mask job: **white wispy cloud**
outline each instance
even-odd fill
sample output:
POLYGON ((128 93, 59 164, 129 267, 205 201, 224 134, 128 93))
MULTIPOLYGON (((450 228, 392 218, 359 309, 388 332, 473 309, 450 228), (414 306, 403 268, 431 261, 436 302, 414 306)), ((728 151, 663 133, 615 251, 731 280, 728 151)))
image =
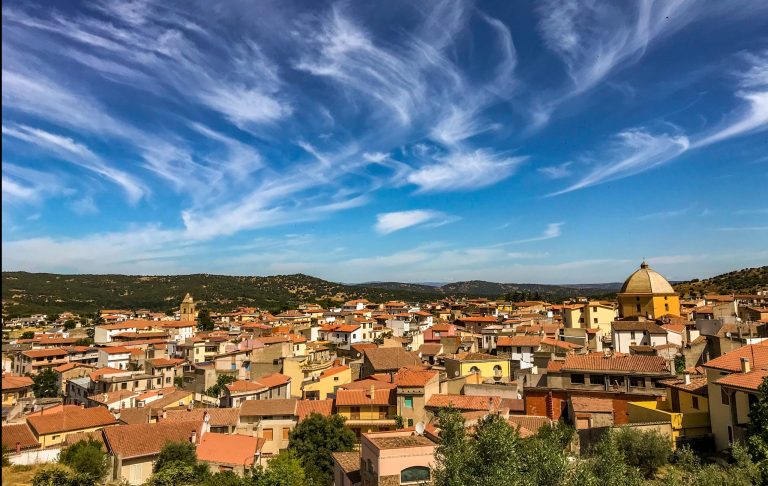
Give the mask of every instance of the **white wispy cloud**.
POLYGON ((670 219, 678 217, 683 216, 690 213, 694 209, 694 205, 686 208, 668 210, 645 214, 637 217, 637 220, 645 221, 649 220, 670 219))
POLYGON ((471 190, 486 187, 500 182, 513 174, 517 168, 527 157, 522 156, 512 157, 501 156, 483 149, 479 149, 471 152, 452 152, 444 156, 438 157, 434 163, 426 164, 415 170, 407 177, 408 182, 419 187, 419 191, 426 192, 466 190, 471 190))
POLYGON ((439 211, 429 210, 409 210, 395 212, 383 213, 377 214, 377 221, 374 227, 377 232, 383 234, 387 234, 407 228, 428 223, 430 227, 441 226, 457 219, 447 215, 439 211))
POLYGON ((718 231, 735 232, 741 232, 764 231, 768 231, 768 226, 745 226, 743 227, 725 227, 717 228, 718 231))
POLYGON ((646 171, 670 161, 677 157, 689 149, 690 143, 687 137, 679 134, 653 133, 641 128, 621 131, 606 149, 592 160, 584 160, 583 163, 591 163, 596 166, 578 181, 572 185, 550 195, 558 195, 610 181, 623 178, 646 171), (611 161, 607 163, 601 162, 605 160, 611 161))
POLYGON ((571 167, 572 163, 573 162, 569 161, 555 166, 542 167, 537 169, 540 173, 551 179, 560 179, 568 177, 572 174, 571 167))
POLYGON ((502 246, 508 244, 517 244, 541 241, 557 238, 562 235, 562 226, 566 223, 562 222, 558 222, 556 223, 549 223, 544 231, 541 235, 535 237, 520 239, 516 240, 496 246, 502 246))

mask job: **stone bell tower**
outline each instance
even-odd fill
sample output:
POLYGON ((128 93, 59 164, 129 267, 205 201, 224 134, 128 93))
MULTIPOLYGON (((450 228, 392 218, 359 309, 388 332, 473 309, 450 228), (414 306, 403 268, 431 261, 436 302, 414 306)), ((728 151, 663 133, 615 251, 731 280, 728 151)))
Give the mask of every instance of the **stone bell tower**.
POLYGON ((187 293, 182 302, 180 306, 180 321, 194 321, 196 318, 196 314, 194 301, 191 295, 187 293))

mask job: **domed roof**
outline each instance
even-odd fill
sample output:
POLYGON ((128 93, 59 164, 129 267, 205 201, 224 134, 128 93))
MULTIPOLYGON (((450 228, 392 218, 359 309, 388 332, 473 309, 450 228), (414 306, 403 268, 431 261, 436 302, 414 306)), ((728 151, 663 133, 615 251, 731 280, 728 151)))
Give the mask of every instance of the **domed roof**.
POLYGON ((641 294, 674 294, 675 290, 664 277, 649 267, 647 263, 643 261, 639 269, 632 274, 624 283, 620 293, 641 294))

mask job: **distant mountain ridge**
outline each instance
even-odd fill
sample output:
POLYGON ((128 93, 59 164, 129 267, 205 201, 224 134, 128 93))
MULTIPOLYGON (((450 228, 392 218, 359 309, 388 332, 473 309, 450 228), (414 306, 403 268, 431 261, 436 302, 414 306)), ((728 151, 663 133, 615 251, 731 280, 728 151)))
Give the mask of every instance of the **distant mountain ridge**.
MULTIPOLYGON (((12 316, 69 311, 78 312, 91 312, 107 308, 148 309, 155 311, 175 309, 185 294, 189 291, 200 305, 215 310, 225 310, 240 306, 255 306, 274 311, 295 307, 302 302, 317 302, 324 306, 336 305, 349 299, 364 298, 373 301, 401 300, 421 302, 449 297, 472 297, 503 298, 513 300, 544 300, 559 302, 570 297, 611 298, 620 289, 621 283, 576 284, 560 285, 502 283, 474 280, 434 286, 424 283, 378 282, 345 285, 302 274, 270 276, 231 276, 204 274, 164 276, 92 275, 68 275, 20 272, 2 272, 2 293, 3 315, 12 316)), ((735 271, 707 279, 682 282, 674 286, 683 296, 691 293, 753 293, 761 289, 768 289, 768 266, 735 271)))

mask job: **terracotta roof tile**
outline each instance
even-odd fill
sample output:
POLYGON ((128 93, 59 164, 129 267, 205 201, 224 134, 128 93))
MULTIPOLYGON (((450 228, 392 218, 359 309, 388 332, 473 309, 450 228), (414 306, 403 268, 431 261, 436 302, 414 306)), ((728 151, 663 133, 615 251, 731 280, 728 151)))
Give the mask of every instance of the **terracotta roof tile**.
POLYGON ((295 413, 298 418, 298 422, 302 421, 312 413, 317 413, 327 417, 331 415, 334 403, 333 400, 327 399, 329 400, 297 400, 295 413))
POLYGON ((370 389, 338 389, 336 395, 336 406, 378 405, 395 405, 395 395, 392 389, 375 388, 372 395, 370 389))
POLYGON ((238 380, 226 385, 226 388, 232 393, 239 393, 254 392, 267 389, 267 386, 259 382, 255 382, 244 380, 238 380))
POLYGON ((386 348, 364 349, 365 357, 370 363, 375 371, 395 371, 406 365, 421 365, 421 358, 416 353, 411 352, 399 347, 386 348))
POLYGON ((240 413, 241 416, 295 416, 297 399, 271 399, 269 400, 246 400, 241 404, 240 413))
POLYGON ((422 387, 439 375, 438 371, 420 370, 415 370, 404 368, 395 373, 394 380, 395 384, 400 387, 422 387))
POLYGON ((708 396, 707 381, 706 376, 695 375, 690 377, 690 383, 686 384, 684 379, 676 378, 673 379, 659 380, 660 383, 668 387, 673 388, 702 396, 708 396))
POLYGON ((168 442, 182 442, 189 441, 193 430, 200 437, 202 422, 197 421, 177 422, 168 423, 162 422, 147 424, 135 424, 104 428, 105 442, 112 453, 124 459, 157 455, 168 442))
POLYGON ((28 423, 18 423, 20 424, 4 425, 2 427, 2 444, 12 451, 16 451, 17 442, 22 450, 27 449, 36 448, 40 446, 37 440, 27 424, 28 423))
POLYGON ((260 377, 255 380, 260 383, 269 388, 272 388, 284 385, 290 382, 291 378, 288 376, 277 372, 266 375, 260 377))
POLYGON ((606 371, 663 374, 670 374, 666 360, 658 356, 628 355, 615 355, 608 357, 600 353, 595 353, 584 355, 570 355, 566 357, 562 369, 570 371, 572 370, 579 371, 606 371))
POLYGON ((538 336, 519 335, 517 336, 500 336, 497 340, 496 345, 499 347, 506 347, 510 346, 515 347, 538 347, 542 341, 542 337, 538 336))
POLYGON ((571 403, 575 412, 586 412, 609 413, 613 413, 613 400, 609 398, 599 398, 587 396, 571 395, 571 403))
POLYGON ((335 461, 339 465, 346 475, 352 479, 351 475, 355 475, 359 483, 360 471, 360 452, 356 451, 350 452, 333 452, 332 454, 335 461))
POLYGON ((752 369, 760 369, 768 367, 768 340, 757 344, 744 346, 704 363, 704 367, 717 369, 727 371, 740 372, 741 368, 741 358, 745 357, 749 359, 752 369))
POLYGON ((33 358, 56 357, 63 357, 68 355, 68 352, 66 350, 59 348, 54 348, 50 349, 43 349, 23 351, 21 354, 28 357, 33 358))
POLYGON ((22 376, 16 376, 8 374, 2 374, 2 391, 24 388, 33 386, 33 381, 30 377, 22 376))
POLYGON ((552 420, 547 417, 543 416, 517 415, 511 415, 507 418, 507 422, 514 427, 519 427, 520 435, 524 437, 532 435, 538 432, 541 427, 551 424, 552 420), (523 433, 524 429, 528 433, 523 433))
POLYGON ((583 348, 583 346, 574 343, 548 338, 544 338, 541 340, 541 344, 546 345, 557 347, 563 349, 574 350, 583 348))
POLYGON ((341 365, 343 366, 335 366, 327 369, 321 373, 320 378, 325 378, 348 370, 351 369, 347 366, 341 365))
POLYGON ((209 423, 211 427, 215 427, 236 426, 239 422, 240 408, 210 408, 206 409, 180 410, 167 410, 166 417, 161 420, 165 422, 203 421, 206 413, 209 415, 209 423))
POLYGON ((104 407, 83 408, 73 405, 64 405, 62 411, 55 413, 44 413, 40 415, 26 417, 30 426, 37 435, 74 431, 84 429, 112 425, 116 423, 114 416, 104 407))
POLYGON ((219 463, 243 466, 253 466, 255 453, 263 447, 265 440, 250 436, 235 434, 232 435, 208 432, 204 434, 196 450, 198 460, 206 462, 219 463))
POLYGON ((754 391, 768 378, 768 370, 764 369, 760 370, 754 370, 747 373, 735 373, 719 379, 715 383, 732 387, 754 391))
POLYGON ((491 404, 494 409, 499 409, 501 405, 502 399, 496 396, 478 396, 456 395, 449 395, 435 394, 431 396, 426 405, 427 407, 438 408, 452 406, 460 410, 488 411, 491 404))
POLYGON ((427 344, 422 344, 419 348, 418 352, 425 356, 436 356, 442 352, 442 344, 433 344, 425 343, 427 344))

